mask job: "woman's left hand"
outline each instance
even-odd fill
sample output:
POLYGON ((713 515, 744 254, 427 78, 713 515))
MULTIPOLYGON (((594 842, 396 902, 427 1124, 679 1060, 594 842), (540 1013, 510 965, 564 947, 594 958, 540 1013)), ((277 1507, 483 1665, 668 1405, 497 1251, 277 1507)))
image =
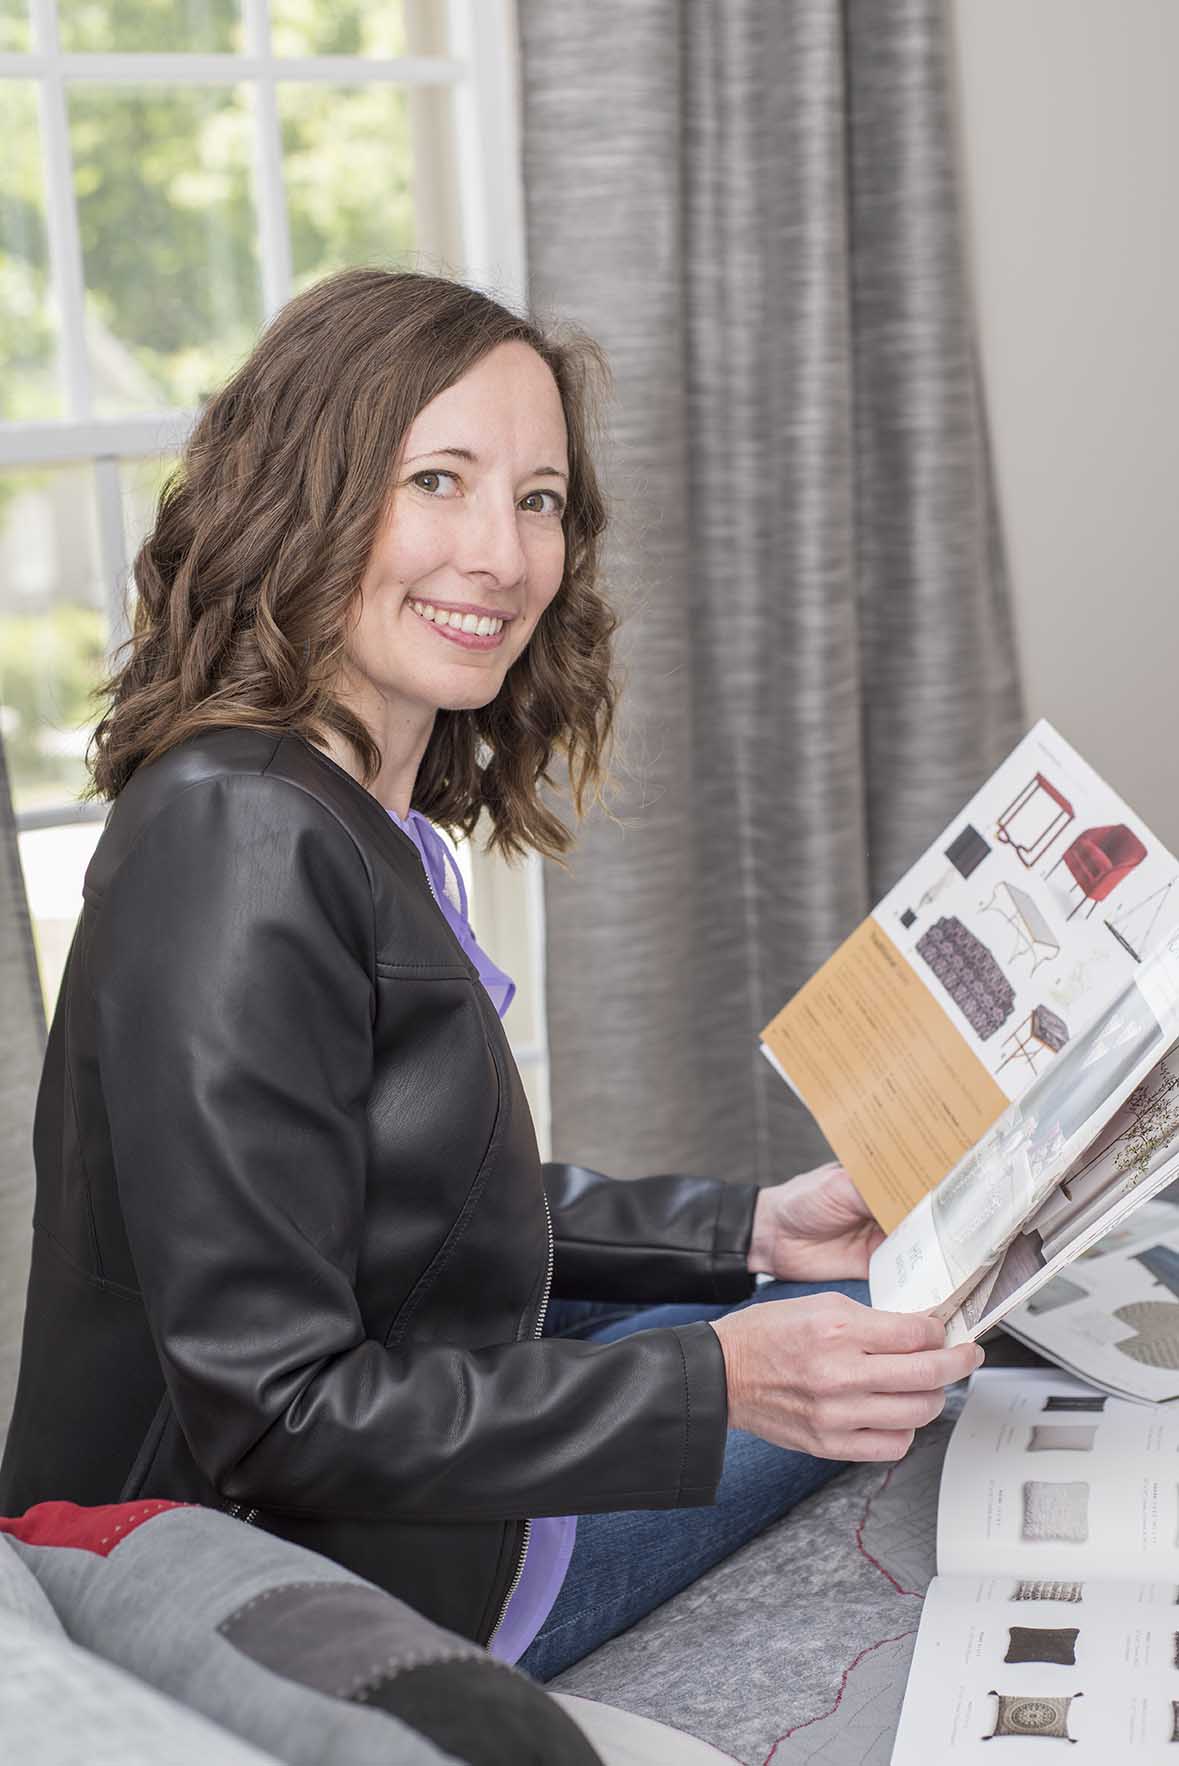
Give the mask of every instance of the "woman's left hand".
POLYGON ((866 1277, 870 1255, 885 1238, 842 1165, 829 1163, 781 1184, 761 1189, 756 1203, 747 1265, 753 1273, 766 1272, 780 1279, 801 1281, 866 1277))

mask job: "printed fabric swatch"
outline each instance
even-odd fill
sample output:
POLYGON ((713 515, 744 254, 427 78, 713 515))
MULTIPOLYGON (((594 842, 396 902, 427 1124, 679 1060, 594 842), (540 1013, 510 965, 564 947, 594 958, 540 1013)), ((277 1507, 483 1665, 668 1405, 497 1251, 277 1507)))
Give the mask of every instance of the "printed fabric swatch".
POLYGON ((1106 1395, 1053 1395, 1046 1398, 1043 1407, 1044 1412, 1072 1411, 1097 1413, 1104 1410, 1107 1400, 1106 1395))
POLYGON ((1009 1645, 1004 1661, 1009 1664, 1038 1662, 1069 1666, 1075 1665, 1075 1646, 1079 1631, 1078 1627, 1047 1628, 1012 1626, 1009 1630, 1009 1645))
POLYGON ((1052 1601, 1076 1604, 1082 1601, 1084 1584, 1080 1582, 1025 1580, 1017 1583, 1012 1599, 1019 1601, 1052 1601))
POLYGON ((1173 1712, 1171 1742, 1179 1742, 1179 1700, 1172 1700, 1173 1712))
POLYGON ((1008 1736, 1032 1736, 1075 1741, 1067 1732, 1069 1708, 1074 1699, 1084 1695, 1080 1693, 1064 1697, 1053 1696, 1003 1695, 992 1690, 990 1696, 996 1697, 998 1705, 994 1730, 982 1740, 1008 1736))
POLYGON ((1080 1481, 1057 1482, 1032 1480, 1023 1485, 1024 1509, 1022 1535, 1025 1540, 1081 1543, 1088 1539, 1088 1515, 1089 1483, 1080 1481))
POLYGON ((1092 1451, 1098 1425, 1049 1424, 1033 1426, 1028 1448, 1029 1452, 1052 1451, 1092 1451))
POLYGON ((1036 1315, 1046 1313, 1085 1297, 1089 1291, 1080 1284, 1061 1276, 1052 1279, 1032 1297, 1027 1302, 1028 1311, 1036 1315))
POLYGON ((1175 1668, 1179 1668, 1179 1631, 1173 1634, 1173 1660, 1175 1668))
POLYGON ((1143 1365, 1179 1371, 1179 1305, 1174 1301, 1141 1300, 1116 1308, 1113 1316, 1136 1333, 1119 1341, 1114 1345, 1118 1352, 1143 1365))

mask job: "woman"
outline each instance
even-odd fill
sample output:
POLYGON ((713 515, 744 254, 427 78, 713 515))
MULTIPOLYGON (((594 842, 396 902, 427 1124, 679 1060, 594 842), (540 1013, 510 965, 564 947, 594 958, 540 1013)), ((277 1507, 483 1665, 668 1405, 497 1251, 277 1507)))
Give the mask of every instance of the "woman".
POLYGON ((95 787, 115 804, 94 858, 48 1048, 36 1122, 36 1236, 19 1389, 0 1486, 7 1513, 52 1496, 90 1504, 164 1495, 214 1505, 332 1557, 545 1677, 697 1575, 849 1459, 896 1458, 977 1355, 946 1348, 933 1321, 876 1314, 846 1296, 769 1284, 747 1307, 756 1270, 796 1282, 862 1276, 875 1231, 838 1167, 767 1191, 679 1177, 624 1184, 538 1159, 527 1107, 497 1014, 511 986, 479 953, 429 820, 467 833, 485 812, 494 845, 559 854, 569 837, 539 792, 555 757, 567 759, 576 808, 598 786, 613 707, 609 612, 595 583, 604 512, 586 442, 591 346, 559 343, 479 294, 438 279, 368 270, 343 274, 294 300, 200 420, 137 561, 135 637, 95 736, 95 787))

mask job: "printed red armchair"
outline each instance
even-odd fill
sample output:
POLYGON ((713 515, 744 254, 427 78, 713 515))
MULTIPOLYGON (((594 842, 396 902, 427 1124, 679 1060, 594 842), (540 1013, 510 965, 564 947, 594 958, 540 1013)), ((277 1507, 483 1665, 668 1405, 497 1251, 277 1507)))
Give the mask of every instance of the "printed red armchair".
POLYGON ((1122 824, 1087 829, 1079 834, 1046 875, 1050 876, 1064 862, 1082 894, 1068 916, 1071 920, 1085 898, 1089 900, 1090 916, 1096 903, 1105 899, 1117 886, 1147 855, 1147 848, 1129 828, 1122 824))

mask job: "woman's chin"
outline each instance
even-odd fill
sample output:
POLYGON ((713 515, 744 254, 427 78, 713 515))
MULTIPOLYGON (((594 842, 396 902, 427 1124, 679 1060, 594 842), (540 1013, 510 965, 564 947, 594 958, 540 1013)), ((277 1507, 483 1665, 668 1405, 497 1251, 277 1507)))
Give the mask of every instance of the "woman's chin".
POLYGON ((466 677, 440 685, 437 697, 438 709, 452 712, 471 711, 483 708, 495 699, 503 685, 506 670, 497 669, 484 671, 464 670, 462 674, 466 677))

